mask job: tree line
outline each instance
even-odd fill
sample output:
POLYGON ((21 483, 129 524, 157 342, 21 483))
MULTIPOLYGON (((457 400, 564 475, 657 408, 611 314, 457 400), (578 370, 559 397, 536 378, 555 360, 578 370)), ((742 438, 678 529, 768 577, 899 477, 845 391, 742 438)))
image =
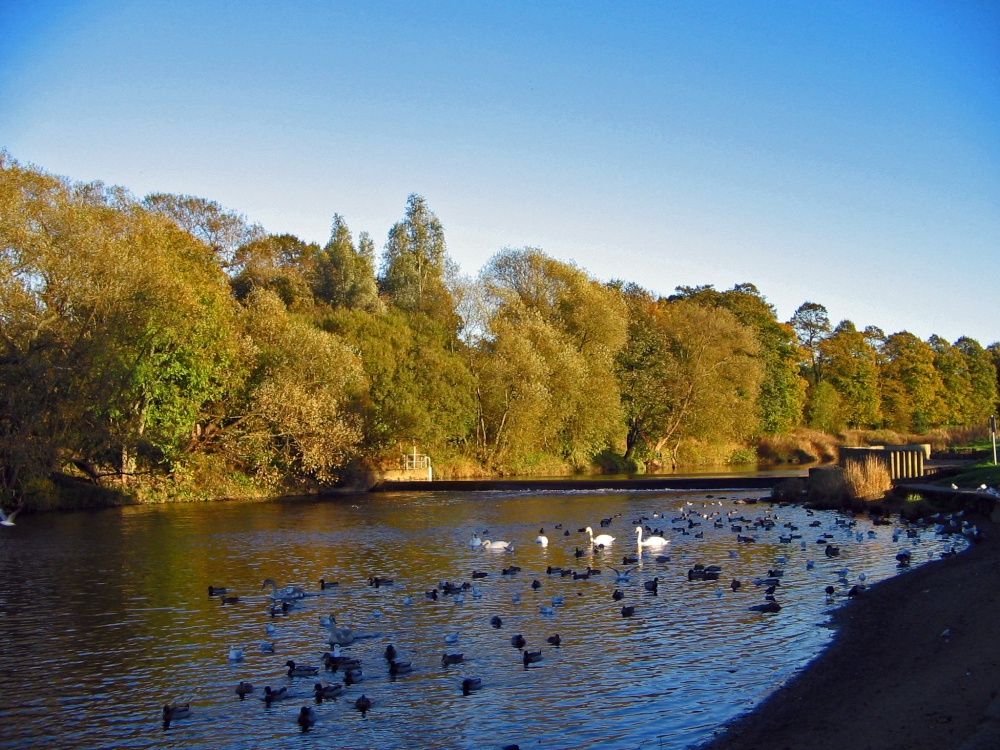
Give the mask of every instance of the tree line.
POLYGON ((574 264, 553 259, 537 248, 503 248, 474 278, 463 276, 449 256, 443 226, 421 196, 412 194, 380 251, 368 233, 353 234, 343 216, 335 215, 326 245, 270 233, 211 199, 156 193, 139 200, 121 188, 71 182, 0 154, 0 487, 5 505, 42 502, 56 473, 68 473, 144 495, 166 497, 201 491, 256 492, 332 485, 357 471, 394 466, 413 443, 434 457, 435 467, 457 473, 525 473, 607 465, 628 468, 679 463, 686 444, 749 445, 759 436, 781 434, 805 425, 824 430, 888 427, 908 431, 983 423, 997 406, 999 349, 964 337, 955 342, 854 326, 849 320, 832 327, 824 307, 808 301, 785 323, 754 285, 683 287, 667 298, 625 281, 600 283, 574 264))

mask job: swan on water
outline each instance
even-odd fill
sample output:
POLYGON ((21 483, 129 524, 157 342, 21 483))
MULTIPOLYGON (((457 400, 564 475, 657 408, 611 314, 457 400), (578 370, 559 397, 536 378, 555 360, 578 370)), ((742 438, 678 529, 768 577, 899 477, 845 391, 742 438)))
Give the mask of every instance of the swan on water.
POLYGON ((535 540, 536 543, 543 547, 547 547, 549 542, 547 536, 543 535, 538 535, 535 540))
POLYGON ((483 542, 476 532, 474 532, 468 544, 469 546, 474 548, 482 546, 483 542))
POLYGON ((510 552, 514 551, 514 542, 498 541, 492 541, 487 539, 482 541, 482 546, 484 549, 497 550, 501 550, 510 552))
POLYGON ((641 526, 636 526, 637 542, 639 547, 656 548, 661 548, 669 543, 667 540, 660 536, 653 536, 643 539, 643 530, 641 526))
POLYGON ((591 544, 595 546, 600 545, 608 546, 614 543, 615 537, 607 534, 601 534, 595 537, 592 528, 589 526, 585 528, 585 533, 589 533, 591 540, 591 544))

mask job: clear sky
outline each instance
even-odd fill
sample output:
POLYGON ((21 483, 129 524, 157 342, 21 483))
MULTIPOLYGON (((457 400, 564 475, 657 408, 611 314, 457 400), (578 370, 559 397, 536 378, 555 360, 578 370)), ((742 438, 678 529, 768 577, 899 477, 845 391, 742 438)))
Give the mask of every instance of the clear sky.
POLYGON ((953 340, 966 334, 986 345, 1000 338, 1000 3, 953 0, 665 2, 224 2, 177 0, 170 2, 3 0, 0 4, 0 143, 14 158, 78 180, 124 185, 139 196, 156 191, 192 194, 218 201, 271 231, 325 243, 333 213, 342 213, 354 233, 367 229, 380 246, 411 193, 421 193, 444 224, 451 256, 473 275, 502 247, 535 246, 562 260, 572 260, 599 279, 623 278, 667 295, 680 285, 755 283, 785 321, 807 299, 827 306, 831 319, 953 340))

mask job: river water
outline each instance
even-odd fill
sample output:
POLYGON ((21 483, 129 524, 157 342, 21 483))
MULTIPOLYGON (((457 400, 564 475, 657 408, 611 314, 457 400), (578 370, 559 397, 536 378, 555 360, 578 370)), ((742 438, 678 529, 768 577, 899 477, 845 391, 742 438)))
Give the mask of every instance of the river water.
MULTIPOLYGON (((214 503, 137 507, 23 517, 0 533, 0 664, 5 681, 0 719, 0 747, 135 748, 499 748, 516 742, 522 748, 688 748, 706 740, 728 720, 754 706, 816 655, 829 640, 828 613, 863 576, 867 585, 897 573, 895 555, 906 546, 916 564, 965 541, 900 523, 882 527, 830 513, 752 503, 754 493, 570 492, 540 493, 397 493, 261 503, 214 503), (343 649, 361 660, 365 679, 337 699, 313 703, 313 678, 287 677, 285 661, 321 666, 331 633, 318 620, 329 615, 367 637, 343 649), (615 583, 624 555, 636 552, 635 521, 641 517, 670 540, 659 563, 654 551, 644 551, 626 583, 615 583), (312 593, 284 615, 269 616, 265 578, 312 593), (753 584, 777 567, 786 571, 775 594, 783 609, 774 615, 748 611, 764 601, 763 587, 753 584), (455 596, 426 597, 442 580, 472 583, 472 570, 487 572, 458 604, 455 596), (391 679, 382 653, 392 642, 413 673, 391 679), (471 532, 514 543, 514 553, 469 548, 471 532), (167 702, 191 703, 191 716, 162 727, 162 707, 167 702), (526 669, 510 638, 519 632, 543 658, 526 669), (687 571, 696 563, 722 566, 720 581, 689 581, 687 571), (581 527, 617 537, 611 548, 593 553, 581 527), (547 574, 548 565, 583 570, 589 565, 603 572, 586 579, 547 574), (260 699, 264 686, 288 688, 289 698, 266 707, 260 699), (301 733, 295 719, 306 705, 314 707, 318 723, 301 733), (241 600, 229 605, 207 594, 208 586, 225 586, 241 600), (241 681, 253 682, 256 693, 240 702, 234 687, 241 681), (817 541, 824 533, 842 552, 828 558, 817 541), (462 696, 464 678, 481 678, 481 690, 462 696), (441 666, 444 652, 465 654, 462 664, 441 666), (362 693, 374 702, 364 716, 353 706, 362 693), (734 523, 757 541, 738 543, 734 523), (227 659, 233 646, 245 649, 242 662, 227 659), (373 575, 395 581, 377 588, 367 584, 373 575), (749 527, 758 518, 774 519, 774 527, 749 527), (541 527, 550 541, 547 548, 534 543, 541 527), (656 576, 660 587, 654 595, 642 585, 656 576), (622 618, 621 605, 635 605, 635 616, 622 618), (264 639, 275 644, 275 654, 260 653, 264 639), (339 584, 320 592, 319 578, 339 584), (838 591, 831 601, 823 591, 830 584, 838 591), (559 633, 559 648, 545 641, 559 633), (502 575, 513 564, 522 571, 502 575)), ((337 683, 343 675, 320 671, 320 680, 337 683)))

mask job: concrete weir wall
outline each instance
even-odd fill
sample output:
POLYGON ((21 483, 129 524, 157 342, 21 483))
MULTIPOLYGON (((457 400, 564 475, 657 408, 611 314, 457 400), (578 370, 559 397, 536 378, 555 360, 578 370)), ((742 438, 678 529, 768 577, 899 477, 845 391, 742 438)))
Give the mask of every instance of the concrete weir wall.
POLYGON ((896 445, 876 446, 863 448, 841 447, 839 454, 839 466, 846 468, 849 463, 864 463, 868 458, 872 458, 883 465, 893 480, 905 478, 918 478, 924 476, 924 461, 929 452, 929 446, 923 444, 894 446, 896 445))

